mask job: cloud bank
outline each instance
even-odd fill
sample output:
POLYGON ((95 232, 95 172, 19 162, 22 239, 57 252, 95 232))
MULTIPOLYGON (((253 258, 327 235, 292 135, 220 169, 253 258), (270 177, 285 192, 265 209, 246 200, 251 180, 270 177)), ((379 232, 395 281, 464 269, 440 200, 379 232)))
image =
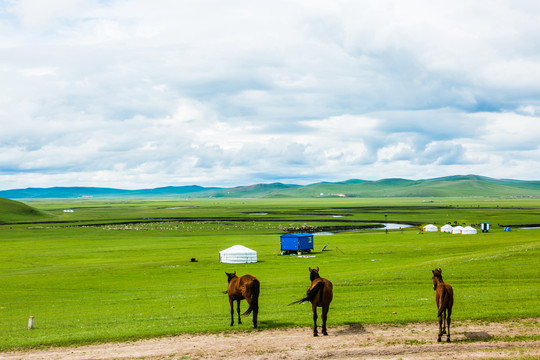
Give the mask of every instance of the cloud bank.
POLYGON ((489 1, 444 3, 427 1, 283 1, 261 2, 220 1, 64 0, 0 1, 0 188, 67 186, 100 186, 130 189, 189 184, 227 186, 276 181, 305 184, 313 182, 398 177, 416 179, 470 173, 499 178, 539 179, 540 145, 540 3, 528 1, 489 1))

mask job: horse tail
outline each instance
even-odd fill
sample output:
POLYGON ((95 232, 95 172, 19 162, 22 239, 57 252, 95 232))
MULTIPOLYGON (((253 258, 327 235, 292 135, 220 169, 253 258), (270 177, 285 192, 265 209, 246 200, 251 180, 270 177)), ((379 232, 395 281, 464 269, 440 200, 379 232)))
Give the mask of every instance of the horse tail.
POLYGON ((441 298, 441 302, 440 307, 438 310, 437 316, 439 317, 440 316, 445 312, 448 304, 448 294, 447 290, 445 286, 442 287, 441 298))
POLYGON ((321 294, 322 294, 324 287, 324 283, 320 280, 315 286, 308 290, 307 295, 305 298, 295 301, 289 304, 290 305, 301 303, 314 300, 320 290, 321 294))
POLYGON ((252 282, 251 287, 251 301, 248 308, 242 315, 244 316, 249 315, 254 309, 257 313, 258 309, 258 301, 260 290, 260 282, 256 279, 255 278, 252 282))

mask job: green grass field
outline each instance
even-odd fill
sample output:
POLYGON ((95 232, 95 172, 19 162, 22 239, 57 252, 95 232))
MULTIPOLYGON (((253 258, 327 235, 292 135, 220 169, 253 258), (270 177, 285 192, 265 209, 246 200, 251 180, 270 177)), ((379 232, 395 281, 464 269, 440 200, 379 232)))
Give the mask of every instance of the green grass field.
MULTIPOLYGON (((0 349, 113 341, 187 333, 230 331, 225 272, 252 273, 261 280, 260 331, 276 327, 312 326, 310 304, 286 306, 303 295, 309 284, 308 267, 320 266, 320 274, 334 282, 334 299, 329 315, 329 324, 399 323, 437 320, 431 280, 431 268, 442 267, 444 279, 455 288, 454 320, 479 319, 490 321, 512 318, 538 317, 540 313, 540 230, 523 230, 514 225, 512 232, 505 232, 498 225, 540 224, 540 199, 446 199, 424 204, 421 199, 345 199, 267 200, 235 199, 184 201, 101 200, 29 201, 25 203, 41 211, 16 218, 0 218, 0 300, 0 349), (279 235, 287 229, 310 227, 353 227, 386 220, 390 222, 418 224, 470 223, 491 222, 492 231, 475 235, 452 235, 444 233, 419 233, 418 227, 391 231, 352 231, 316 236, 313 257, 280 256, 279 235), (259 263, 234 265, 219 263, 218 252, 237 243, 257 250, 259 263), (35 329, 27 330, 28 316, 35 316, 35 329), (74 213, 64 213, 63 209, 73 209, 74 213), (327 251, 319 251, 327 243, 327 251)), ((243 324, 231 328, 251 331, 251 320, 245 317, 243 324)))

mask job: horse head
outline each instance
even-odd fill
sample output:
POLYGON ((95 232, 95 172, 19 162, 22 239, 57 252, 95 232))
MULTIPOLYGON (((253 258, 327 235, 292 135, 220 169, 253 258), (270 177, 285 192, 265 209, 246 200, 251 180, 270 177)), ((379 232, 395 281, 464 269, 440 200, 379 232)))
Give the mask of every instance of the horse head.
POLYGON ((312 269, 310 266, 309 268, 310 276, 310 280, 312 281, 318 278, 320 278, 319 271, 319 267, 312 269))
POLYGON ((437 269, 432 270, 433 289, 436 290, 437 286, 439 282, 443 282, 442 276, 442 272, 441 268, 437 269))
POLYGON ((225 273, 227 276, 229 284, 231 280, 235 277, 236 277, 236 271, 232 272, 234 273, 229 273, 225 272, 225 273))

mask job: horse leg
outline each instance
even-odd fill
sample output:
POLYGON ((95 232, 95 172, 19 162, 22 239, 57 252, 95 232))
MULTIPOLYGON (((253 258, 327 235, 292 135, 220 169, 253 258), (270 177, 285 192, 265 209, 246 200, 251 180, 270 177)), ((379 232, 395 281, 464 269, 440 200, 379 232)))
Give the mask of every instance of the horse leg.
MULTIPOLYGON (((253 308, 253 324, 254 328, 257 328, 257 322, 258 308, 258 304, 257 306, 253 308)), ((245 297, 246 301, 248 304, 248 308, 251 307, 252 297, 246 295, 245 297)))
POLYGON ((447 320, 446 323, 448 331, 447 334, 447 342, 451 342, 450 336, 450 332, 451 314, 451 308, 448 308, 447 320))
POLYGON ((442 322, 443 320, 442 327, 442 334, 446 334, 446 309, 442 314, 442 322))
POLYGON ((441 342, 442 332, 442 325, 443 319, 443 315, 442 313, 439 317, 438 315, 439 327, 438 340, 436 341, 441 342))
POLYGON ((230 326, 233 326, 234 324, 234 299, 233 301, 232 297, 229 297, 230 308, 231 320, 230 326))
POLYGON ((315 337, 318 336, 317 327, 317 309, 315 305, 312 306, 313 316, 314 326, 313 330, 313 334, 315 337))
POLYGON ((257 328, 257 323, 258 313, 258 309, 254 309, 253 314, 253 324, 254 328, 257 328))
MULTIPOLYGON (((253 327, 256 328, 257 328, 258 309, 258 303, 255 303, 254 307, 253 308, 253 327)), ((249 301, 249 306, 251 306, 251 303, 252 299, 250 296, 249 301)))
POLYGON ((329 306, 323 306, 322 311, 322 332, 324 336, 328 335, 326 326, 327 316, 329 310, 329 306))
POLYGON ((240 301, 242 300, 237 300, 237 306, 238 320, 238 324, 239 324, 243 323, 241 322, 240 307, 240 301))

